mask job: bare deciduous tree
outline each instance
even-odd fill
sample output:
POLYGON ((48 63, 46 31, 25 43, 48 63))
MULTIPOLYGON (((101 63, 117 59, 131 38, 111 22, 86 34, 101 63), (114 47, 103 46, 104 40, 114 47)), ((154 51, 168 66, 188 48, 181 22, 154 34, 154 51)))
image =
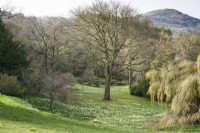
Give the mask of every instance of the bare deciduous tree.
POLYGON ((44 66, 46 73, 49 73, 49 69, 55 69, 56 58, 62 54, 63 54, 63 50, 65 46, 66 43, 64 26, 59 22, 59 19, 49 18, 45 19, 33 18, 30 18, 31 29, 30 29, 33 36, 33 39, 36 45, 38 46, 39 50, 42 54, 44 61, 44 66))
POLYGON ((84 9, 78 9, 73 12, 74 16, 72 26, 74 30, 74 36, 78 37, 77 41, 80 41, 90 48, 90 51, 98 60, 104 67, 105 87, 104 100, 110 100, 110 86, 111 80, 113 75, 127 69, 131 66, 136 66, 131 68, 137 70, 142 69, 138 66, 142 64, 149 58, 148 54, 151 49, 151 45, 149 37, 151 31, 151 27, 148 21, 142 20, 140 15, 138 15, 137 11, 128 5, 122 5, 118 2, 114 1, 106 2, 99 1, 95 1, 92 6, 88 7, 84 9))

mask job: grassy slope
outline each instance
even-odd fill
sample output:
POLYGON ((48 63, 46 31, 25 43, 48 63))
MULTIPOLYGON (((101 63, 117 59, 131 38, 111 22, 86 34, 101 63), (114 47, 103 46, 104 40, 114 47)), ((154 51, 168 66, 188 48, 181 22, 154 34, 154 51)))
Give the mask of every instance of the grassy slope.
MULTIPOLYGON (((0 98, 0 130, 4 133, 16 133, 27 132, 25 133, 34 132, 42 133, 63 132, 88 133, 121 132, 127 133, 130 132, 153 132, 147 130, 143 128, 144 123, 153 120, 160 118, 164 114, 165 110, 165 105, 157 105, 151 106, 148 100, 141 98, 130 96, 127 87, 112 87, 111 92, 112 101, 106 102, 102 101, 103 93, 103 89, 101 88, 90 87, 83 85, 76 85, 78 92, 78 98, 80 99, 80 103, 77 105, 67 105, 59 103, 55 103, 53 106, 54 108, 53 112, 57 114, 55 115, 49 113, 36 110, 38 109, 33 109, 30 104, 34 107, 42 110, 48 111, 48 100, 44 99, 36 98, 28 98, 29 104, 26 102, 17 98, 9 97, 1 95, 0 98)), ((199 127, 194 130, 192 131, 200 131, 199 127)))
POLYGON ((22 100, 17 98, 0 95, 0 133, 27 133, 31 132, 46 133, 56 133, 58 132, 63 133, 80 132, 80 131, 84 133, 93 132, 101 133, 113 132, 110 130, 102 129, 96 128, 98 127, 90 126, 89 124, 69 119, 56 115, 54 115, 50 113, 38 111, 37 109, 33 109, 28 103, 22 100))

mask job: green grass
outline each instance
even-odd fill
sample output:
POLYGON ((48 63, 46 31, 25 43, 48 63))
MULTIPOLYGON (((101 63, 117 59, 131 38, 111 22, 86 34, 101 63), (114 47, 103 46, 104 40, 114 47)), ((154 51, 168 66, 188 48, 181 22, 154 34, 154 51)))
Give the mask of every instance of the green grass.
MULTIPOLYGON (((131 132, 135 133, 152 132, 144 128, 143 125, 149 121, 156 120, 162 117, 165 113, 165 105, 161 105, 155 104, 154 106, 150 105, 149 100, 137 97, 130 96, 128 91, 127 86, 113 87, 111 89, 111 101, 102 101, 104 91, 102 87, 91 87, 84 85, 77 84, 75 87, 77 90, 78 103, 76 105, 72 105, 55 102, 53 105, 53 109, 49 111, 48 104, 48 99, 37 98, 29 97, 24 100, 8 96, 0 95, 0 133, 27 133, 31 132, 44 133, 69 133, 110 133, 116 132, 123 133, 127 133, 131 132)), ((188 128, 187 131, 198 132, 200 129, 198 125, 193 127, 188 128)), ((166 131, 152 131, 155 132, 168 132, 166 131)))
POLYGON ((0 95, 0 102, 1 100, 0 107, 0 132, 5 133, 27 133, 31 132, 46 133, 56 133, 58 132, 63 133, 80 132, 80 131, 84 133, 93 132, 100 132, 98 133, 105 132, 113 132, 110 130, 106 129, 102 129, 102 130, 96 127, 92 126, 91 126, 87 123, 82 122, 80 121, 68 119, 57 115, 54 115, 50 113, 39 111, 36 109, 34 109, 26 102, 17 98, 0 95))

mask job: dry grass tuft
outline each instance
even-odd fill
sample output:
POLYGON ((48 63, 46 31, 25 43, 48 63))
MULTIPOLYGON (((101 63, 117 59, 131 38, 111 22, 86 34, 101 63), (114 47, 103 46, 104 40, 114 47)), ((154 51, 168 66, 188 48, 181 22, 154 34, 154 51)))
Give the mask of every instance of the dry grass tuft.
POLYGON ((177 116, 169 113, 165 115, 161 120, 149 123, 145 126, 147 128, 153 130, 164 129, 168 128, 172 128, 178 126, 178 120, 179 120, 178 116, 177 116))
POLYGON ((191 115, 181 116, 176 115, 172 113, 170 113, 166 114, 163 118, 158 121, 151 122, 146 124, 145 127, 146 128, 150 129, 151 130, 156 130, 161 129, 159 130, 165 129, 169 129, 176 128, 185 129, 182 127, 185 127, 190 124, 194 124, 200 122, 200 112, 192 114, 191 115))
POLYGON ((200 71, 200 55, 198 55, 197 60, 197 67, 199 73, 200 71))

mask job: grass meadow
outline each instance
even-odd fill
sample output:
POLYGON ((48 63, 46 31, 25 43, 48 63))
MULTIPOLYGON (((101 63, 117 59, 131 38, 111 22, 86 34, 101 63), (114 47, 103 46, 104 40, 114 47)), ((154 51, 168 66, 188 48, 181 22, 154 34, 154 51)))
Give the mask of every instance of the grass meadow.
MULTIPOLYGON (((27 133, 31 132, 42 133, 112 133, 116 132, 123 133, 133 133, 168 132, 175 132, 180 130, 174 129, 159 131, 151 131, 145 128, 145 124, 151 121, 157 120, 163 116, 166 112, 166 108, 165 104, 161 104, 155 103, 155 105, 151 105, 149 100, 143 98, 132 96, 129 93, 128 86, 112 86, 111 91, 111 101, 102 101, 104 91, 103 87, 93 87, 85 85, 77 84, 75 86, 77 93, 78 102, 72 105, 58 102, 54 102, 52 110, 49 110, 48 99, 37 98, 33 97, 25 97, 23 100, 18 98, 8 96, 0 95, 0 133, 27 133)), ((199 124, 185 129, 184 132, 200 132, 199 124)))

